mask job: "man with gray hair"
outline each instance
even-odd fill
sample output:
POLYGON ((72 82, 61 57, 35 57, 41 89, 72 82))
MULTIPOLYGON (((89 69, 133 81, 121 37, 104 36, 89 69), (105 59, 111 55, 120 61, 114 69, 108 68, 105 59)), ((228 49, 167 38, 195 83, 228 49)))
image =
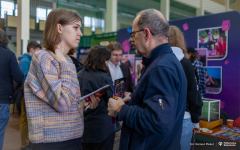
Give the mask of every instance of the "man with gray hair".
POLYGON ((123 121, 120 143, 120 150, 128 150, 126 149, 135 150, 143 149, 152 150, 181 150, 180 142, 184 112, 186 107, 187 81, 182 66, 174 54, 168 42, 169 30, 169 24, 162 14, 162 13, 154 9, 147 9, 138 13, 133 23, 131 36, 133 36, 131 40, 136 47, 138 53, 143 55, 143 61, 145 68, 140 78, 137 86, 132 95, 129 105, 126 105, 121 98, 109 99, 108 106, 109 116, 113 116, 119 121, 123 121))

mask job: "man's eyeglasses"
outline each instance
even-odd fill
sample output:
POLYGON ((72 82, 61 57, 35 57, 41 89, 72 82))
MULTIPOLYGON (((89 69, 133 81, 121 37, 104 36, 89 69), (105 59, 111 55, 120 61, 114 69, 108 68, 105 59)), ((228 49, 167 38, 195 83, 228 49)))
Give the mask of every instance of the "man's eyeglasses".
MULTIPOLYGON (((133 39, 135 38, 135 34, 138 32, 144 31, 144 29, 141 30, 132 32, 130 34, 133 39)), ((152 35, 155 35, 151 30, 150 31, 152 35)))
POLYGON ((124 55, 120 54, 119 55, 117 54, 112 54, 112 56, 117 57, 122 57, 124 55))

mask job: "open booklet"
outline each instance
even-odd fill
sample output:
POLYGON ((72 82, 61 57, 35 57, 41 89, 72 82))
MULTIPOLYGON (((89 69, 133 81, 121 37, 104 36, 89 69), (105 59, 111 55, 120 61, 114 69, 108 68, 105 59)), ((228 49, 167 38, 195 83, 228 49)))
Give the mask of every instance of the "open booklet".
MULTIPOLYGON (((100 97, 102 94, 103 93, 107 91, 110 87, 111 86, 107 84, 107 85, 104 86, 93 92, 81 97, 79 100, 79 104, 83 105, 91 100, 90 97, 92 95, 94 95, 96 97, 100 97)), ((86 110, 90 107, 90 103, 85 109, 86 110)))

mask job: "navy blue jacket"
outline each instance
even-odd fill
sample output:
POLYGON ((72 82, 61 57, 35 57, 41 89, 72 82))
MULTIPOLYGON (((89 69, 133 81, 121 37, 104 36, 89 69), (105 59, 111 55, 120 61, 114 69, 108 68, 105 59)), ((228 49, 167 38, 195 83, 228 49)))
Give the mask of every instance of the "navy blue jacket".
POLYGON ((120 150, 128 150, 126 149, 135 150, 181 150, 180 141, 182 130, 182 126, 184 114, 186 107, 187 85, 186 77, 182 66, 179 61, 173 53, 169 43, 165 43, 153 49, 149 57, 143 57, 143 61, 145 66, 145 69, 140 78, 137 86, 132 95, 132 99, 130 100, 129 105, 123 105, 118 116, 118 120, 123 122, 120 144, 120 150), (162 99, 163 107, 160 106, 160 102, 162 99))
POLYGON ((23 81, 24 75, 20 68, 19 67, 16 57, 14 53, 3 46, 0 46, 0 86, 0 104, 9 104, 11 99, 13 98, 14 91, 13 88, 13 80, 19 83, 22 83, 23 81))

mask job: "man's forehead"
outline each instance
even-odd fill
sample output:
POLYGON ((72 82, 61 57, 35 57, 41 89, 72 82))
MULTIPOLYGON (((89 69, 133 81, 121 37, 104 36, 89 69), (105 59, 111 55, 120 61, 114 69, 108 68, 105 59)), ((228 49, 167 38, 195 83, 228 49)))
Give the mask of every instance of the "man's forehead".
POLYGON ((135 28, 137 28, 138 20, 139 22, 139 16, 141 15, 139 15, 134 19, 132 27, 135 28))
POLYGON ((122 53, 122 50, 120 49, 116 49, 118 50, 113 50, 112 53, 122 53))

